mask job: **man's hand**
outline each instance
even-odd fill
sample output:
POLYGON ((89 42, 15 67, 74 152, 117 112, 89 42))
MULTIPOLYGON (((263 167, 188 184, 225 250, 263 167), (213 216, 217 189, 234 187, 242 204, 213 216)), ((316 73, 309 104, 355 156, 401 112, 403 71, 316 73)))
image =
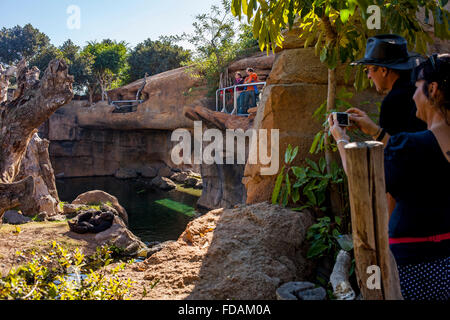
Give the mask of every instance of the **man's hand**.
POLYGON ((328 118, 328 121, 330 132, 336 141, 342 140, 343 139, 349 141, 350 139, 348 135, 346 133, 346 129, 342 127, 340 127, 338 123, 333 120, 333 117, 331 113, 328 118))
POLYGON ((353 121, 360 130, 364 133, 373 137, 377 135, 380 131, 380 127, 373 122, 367 114, 363 111, 359 109, 355 108, 352 108, 346 111, 346 112, 350 114, 350 120, 353 121))

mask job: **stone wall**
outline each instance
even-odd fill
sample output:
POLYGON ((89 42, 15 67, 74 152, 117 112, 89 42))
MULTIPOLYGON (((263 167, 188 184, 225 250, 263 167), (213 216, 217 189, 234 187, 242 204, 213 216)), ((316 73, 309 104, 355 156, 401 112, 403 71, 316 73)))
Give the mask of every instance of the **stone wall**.
POLYGON ((60 109, 50 118, 47 128, 48 137, 51 142, 49 149, 56 177, 62 177, 113 176, 120 169, 129 169, 133 171, 140 172, 149 167, 159 168, 163 166, 175 167, 170 158, 171 151, 173 144, 170 140, 172 131, 162 130, 141 129, 131 130, 121 130, 90 126, 84 126, 80 121, 80 116, 85 110, 84 102, 78 102, 74 101, 60 109))

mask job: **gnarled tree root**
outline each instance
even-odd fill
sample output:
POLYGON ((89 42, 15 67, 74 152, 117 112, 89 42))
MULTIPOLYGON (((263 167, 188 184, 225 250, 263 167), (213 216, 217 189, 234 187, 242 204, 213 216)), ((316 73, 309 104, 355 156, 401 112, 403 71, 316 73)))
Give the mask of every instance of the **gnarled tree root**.
POLYGON ((0 224, 4 212, 10 209, 22 204, 27 203, 28 199, 26 199, 34 194, 34 180, 31 176, 20 181, 13 183, 0 183, 0 224))
POLYGON ((330 282, 333 288, 333 293, 337 300, 355 300, 355 293, 353 290, 349 281, 349 274, 351 266, 351 257, 349 253, 343 250, 341 250, 338 255, 336 261, 333 271, 330 277, 330 282))

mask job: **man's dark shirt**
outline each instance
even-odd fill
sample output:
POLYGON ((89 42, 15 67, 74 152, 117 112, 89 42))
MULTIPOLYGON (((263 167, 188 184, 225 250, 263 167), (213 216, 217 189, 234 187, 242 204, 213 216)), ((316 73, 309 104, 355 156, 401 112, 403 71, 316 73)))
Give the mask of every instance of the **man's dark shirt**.
POLYGON ((416 88, 409 79, 399 78, 394 84, 392 89, 382 102, 380 116, 380 127, 384 128, 388 134, 392 136, 402 132, 418 132, 427 130, 427 126, 426 123, 416 117, 416 106, 413 98, 416 88))

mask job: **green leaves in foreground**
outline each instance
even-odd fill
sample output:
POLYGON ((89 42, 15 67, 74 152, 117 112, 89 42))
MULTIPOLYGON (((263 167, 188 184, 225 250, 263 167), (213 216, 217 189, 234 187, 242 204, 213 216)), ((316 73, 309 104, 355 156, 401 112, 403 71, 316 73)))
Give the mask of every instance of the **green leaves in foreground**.
POLYGON ((298 154, 298 146, 294 150, 290 144, 285 152, 285 164, 282 168, 280 173, 277 178, 272 195, 272 204, 279 204, 286 207, 290 201, 294 204, 300 204, 300 206, 292 210, 298 210, 311 209, 316 212, 325 212, 326 208, 325 204, 328 187, 332 184, 339 184, 344 183, 344 172, 336 163, 332 163, 331 168, 331 172, 327 173, 326 159, 322 158, 317 163, 307 158, 305 160, 307 166, 303 167, 292 166, 292 164, 298 154))
MULTIPOLYGON (((111 256, 112 252, 109 247, 105 246, 98 248, 96 253, 91 257, 84 256, 77 248, 74 252, 70 252, 60 245, 54 242, 51 248, 44 255, 31 251, 31 261, 17 268, 11 270, 7 276, 0 279, 0 300, 124 300, 132 284, 131 280, 123 281, 118 278, 117 273, 125 267, 123 263, 108 272, 108 276, 106 272, 93 271, 106 266, 112 262, 111 256)), ((20 256, 24 256, 24 253, 16 252, 20 256)))
POLYGON ((311 245, 307 254, 307 258, 318 258, 332 254, 336 255, 340 249, 351 251, 353 248, 353 243, 351 237, 341 234, 342 221, 340 217, 334 217, 334 222, 332 222, 331 218, 326 216, 327 217, 320 218, 317 223, 310 227, 307 234, 307 239, 310 241, 311 245))

